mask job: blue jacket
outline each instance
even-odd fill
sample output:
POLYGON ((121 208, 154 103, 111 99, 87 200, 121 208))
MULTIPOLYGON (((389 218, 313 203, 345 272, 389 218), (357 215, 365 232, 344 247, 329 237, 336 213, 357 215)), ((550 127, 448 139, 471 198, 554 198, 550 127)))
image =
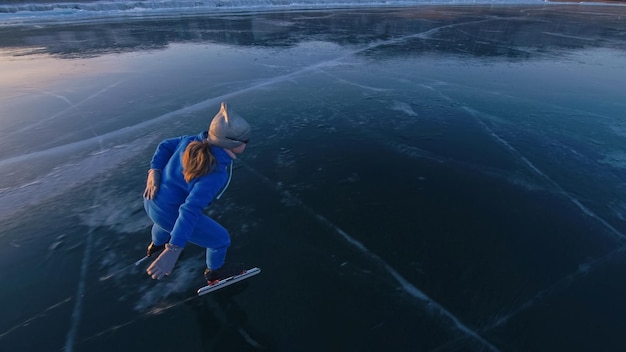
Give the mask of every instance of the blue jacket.
POLYGON ((232 169, 232 159, 223 148, 215 146, 210 147, 211 152, 217 160, 217 164, 209 174, 193 179, 190 183, 186 182, 183 176, 182 157, 187 145, 193 141, 201 141, 207 139, 207 132, 205 131, 195 136, 185 136, 164 140, 158 146, 151 161, 150 168, 162 170, 161 183, 153 201, 159 211, 156 212, 161 219, 152 219, 157 223, 162 222, 161 226, 171 231, 170 243, 181 247, 185 246, 199 219, 203 215, 202 210, 224 191, 230 180, 230 169, 232 169), (166 225, 173 223, 173 229, 166 225))

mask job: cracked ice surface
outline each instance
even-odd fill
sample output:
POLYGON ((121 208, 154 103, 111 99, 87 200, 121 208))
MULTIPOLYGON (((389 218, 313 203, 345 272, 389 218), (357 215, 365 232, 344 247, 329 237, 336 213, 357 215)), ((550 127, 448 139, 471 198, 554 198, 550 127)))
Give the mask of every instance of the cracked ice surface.
POLYGON ((194 336, 183 343, 187 351, 218 345, 235 349, 241 344, 287 351, 320 349, 417 351, 544 350, 620 350, 621 344, 624 248, 626 210, 624 180, 624 27, 622 7, 521 5, 296 11, 146 18, 1 28, 0 83, 0 218, 3 222, 0 255, 4 269, 0 339, 15 350, 45 348, 26 336, 39 335, 48 347, 68 350, 97 349, 105 339, 135 350, 132 342, 176 326, 194 336), (205 130, 221 101, 227 101, 254 127, 250 146, 238 162, 231 189, 206 212, 230 230, 233 244, 228 257, 264 269, 240 291, 193 300, 193 293, 202 283, 202 249, 189 245, 170 281, 155 283, 134 262, 144 254, 151 226, 142 209, 141 194, 151 153, 161 139, 205 130), (586 330, 589 320, 601 328, 586 330))

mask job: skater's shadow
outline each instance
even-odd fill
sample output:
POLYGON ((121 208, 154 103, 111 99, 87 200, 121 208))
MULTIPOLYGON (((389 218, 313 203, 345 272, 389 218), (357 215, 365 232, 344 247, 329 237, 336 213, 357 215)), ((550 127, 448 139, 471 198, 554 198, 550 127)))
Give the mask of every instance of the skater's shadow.
POLYGON ((201 332, 202 346, 204 351, 273 351, 275 346, 267 334, 262 333, 248 324, 247 314, 236 302, 236 296, 247 288, 248 283, 244 282, 219 290, 187 303, 196 314, 199 328, 201 332))

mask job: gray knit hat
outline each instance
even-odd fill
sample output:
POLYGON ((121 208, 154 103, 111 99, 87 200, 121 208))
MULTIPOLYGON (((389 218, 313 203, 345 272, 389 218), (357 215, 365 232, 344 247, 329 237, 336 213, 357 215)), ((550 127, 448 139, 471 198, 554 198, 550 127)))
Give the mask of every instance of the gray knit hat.
POLYGON ((246 142, 247 144, 250 134, 250 126, 242 117, 232 111, 228 112, 228 107, 226 103, 222 101, 220 110, 211 121, 208 133, 208 139, 211 144, 227 149, 235 148, 246 142))

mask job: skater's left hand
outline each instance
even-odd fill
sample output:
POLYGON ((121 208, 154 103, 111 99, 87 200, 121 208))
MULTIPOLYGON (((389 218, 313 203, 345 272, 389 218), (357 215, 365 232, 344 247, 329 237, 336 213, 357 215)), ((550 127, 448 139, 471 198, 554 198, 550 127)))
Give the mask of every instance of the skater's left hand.
POLYGON ((161 279, 165 276, 169 275, 172 271, 178 258, 183 250, 183 247, 181 247, 167 243, 165 245, 165 249, 153 263, 148 267, 147 272, 153 279, 161 279))
POLYGON ((146 187, 143 195, 146 199, 150 200, 154 199, 155 196, 160 186, 161 176, 161 171, 156 169, 150 169, 148 173, 148 179, 147 177, 146 187))

